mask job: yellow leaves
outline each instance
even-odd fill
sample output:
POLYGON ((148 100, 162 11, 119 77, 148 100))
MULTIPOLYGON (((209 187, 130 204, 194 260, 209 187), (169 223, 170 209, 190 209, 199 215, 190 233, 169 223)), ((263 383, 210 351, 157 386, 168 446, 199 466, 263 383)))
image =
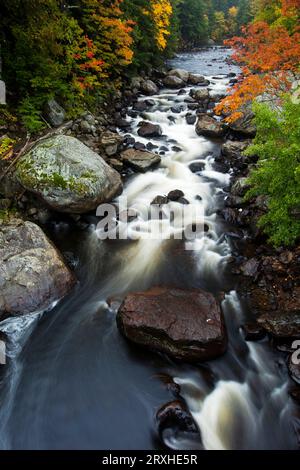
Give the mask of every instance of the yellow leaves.
POLYGON ((6 160, 10 159, 13 155, 14 150, 13 148, 16 141, 7 136, 5 136, 0 139, 0 159, 5 160, 6 160))
POLYGON ((173 11, 172 6, 169 0, 150 0, 150 11, 146 14, 151 15, 155 28, 155 37, 158 48, 162 50, 166 49, 167 43, 167 38, 170 34, 169 27, 172 14, 173 11))

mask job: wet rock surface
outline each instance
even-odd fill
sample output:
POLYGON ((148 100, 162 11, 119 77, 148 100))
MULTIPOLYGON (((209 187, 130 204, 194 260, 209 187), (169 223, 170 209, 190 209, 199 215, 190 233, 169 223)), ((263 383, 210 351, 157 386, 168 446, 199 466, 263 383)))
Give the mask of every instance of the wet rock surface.
POLYGON ((158 165, 161 160, 160 156, 150 152, 146 151, 141 151, 133 149, 129 149, 121 153, 121 159, 125 164, 130 166, 135 170, 143 173, 158 165))
POLYGON ((25 222, 21 220, 14 220, 4 225, 0 225, 0 284, 1 288, 0 299, 0 320, 10 316, 17 316, 47 309, 54 302, 65 296, 71 290, 75 283, 75 278, 64 262, 61 256, 38 226, 30 222, 25 222))
POLYGON ((189 362, 197 362, 209 360, 223 354, 226 349, 226 333, 222 311, 218 303, 210 293, 200 290, 185 290, 163 287, 156 287, 144 292, 131 293, 126 297, 119 310, 117 318, 118 325, 122 333, 130 340, 152 350, 165 353, 173 357, 189 362))
POLYGON ((208 114, 201 114, 198 116, 198 120, 196 126, 196 131, 198 135, 208 137, 216 138, 220 138, 224 136, 225 132, 223 125, 223 124, 218 121, 212 117, 207 115, 208 114))
POLYGON ((157 412, 156 416, 158 427, 160 433, 167 428, 173 428, 175 427, 182 431, 190 433, 198 433, 199 435, 199 430, 193 418, 186 405, 180 400, 175 400, 162 406, 157 412))

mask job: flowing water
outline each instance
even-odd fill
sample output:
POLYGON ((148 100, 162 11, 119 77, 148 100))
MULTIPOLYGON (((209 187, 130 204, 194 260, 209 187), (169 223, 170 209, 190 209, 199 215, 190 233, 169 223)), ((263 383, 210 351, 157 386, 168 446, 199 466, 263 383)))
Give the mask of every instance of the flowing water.
MULTIPOLYGON (((129 224, 130 241, 100 241, 93 223, 84 232, 62 220, 53 221, 47 228, 49 235, 64 253, 72 252, 80 282, 70 295, 47 312, 3 322, 0 327, 9 336, 8 351, 9 361, 2 381, 0 399, 0 449, 160 449, 163 445, 158 439, 154 413, 163 404, 173 399, 165 384, 166 377, 171 377, 181 388, 181 392, 201 432, 201 440, 169 429, 163 436, 165 445, 173 449, 291 449, 297 448, 295 411, 288 393, 288 379, 283 356, 272 350, 268 342, 246 343, 241 335, 240 326, 249 314, 237 297, 233 281, 226 272, 226 264, 231 251, 228 229, 217 215, 217 210, 222 206, 231 174, 219 173, 214 167, 214 158, 220 151, 220 143, 196 136, 194 127, 186 123, 186 98, 190 90, 186 87, 186 95, 178 95, 177 91, 165 90, 152 98, 155 102, 150 111, 132 119, 132 135, 137 136, 137 124, 142 118, 161 125, 164 136, 158 140, 152 139, 153 144, 168 147, 159 168, 145 174, 133 175, 127 180, 123 194, 141 215, 129 224), (117 331, 114 311, 106 304, 109 297, 147 288, 160 284, 174 285, 184 288, 199 287, 215 292, 227 291, 223 305, 229 337, 229 349, 223 357, 198 366, 190 366, 174 362, 163 355, 151 353, 126 342, 117 331), (204 214, 209 231, 189 242, 144 238, 141 233, 151 233, 159 227, 164 234, 181 233, 184 228, 195 221, 193 214, 189 214, 179 227, 172 228, 164 219, 147 221, 143 208, 148 207, 155 196, 176 189, 181 189, 191 204, 204 214), (188 165, 199 160, 206 166, 198 175, 191 172, 188 165), (174 113, 169 109, 176 104, 184 107, 181 113, 174 113), (171 150, 175 144, 181 151, 171 150)), ((173 65, 207 76, 211 81, 211 93, 225 92, 229 81, 227 74, 239 70, 226 62, 229 52, 221 48, 211 48, 192 54, 181 54, 173 61, 173 65)), ((149 143, 145 139, 137 138, 140 142, 149 143)))

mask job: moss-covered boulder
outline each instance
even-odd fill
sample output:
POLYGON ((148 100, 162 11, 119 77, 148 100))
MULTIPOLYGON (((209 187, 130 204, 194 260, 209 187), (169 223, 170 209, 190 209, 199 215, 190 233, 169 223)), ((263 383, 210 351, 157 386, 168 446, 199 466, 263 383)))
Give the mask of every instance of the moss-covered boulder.
POLYGON ((99 155, 75 138, 69 136, 62 135, 52 137, 41 142, 21 158, 17 165, 16 174, 19 181, 24 188, 40 197, 45 203, 55 210, 66 213, 84 213, 94 210, 100 204, 110 200, 122 191, 122 183, 119 174, 106 163, 99 155))

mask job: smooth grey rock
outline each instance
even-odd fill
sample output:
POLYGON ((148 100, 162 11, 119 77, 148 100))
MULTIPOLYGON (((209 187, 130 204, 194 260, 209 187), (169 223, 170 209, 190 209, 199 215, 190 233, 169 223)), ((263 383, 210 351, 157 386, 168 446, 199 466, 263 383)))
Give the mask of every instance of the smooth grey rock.
POLYGON ((76 281, 75 277, 66 265, 58 252, 38 226, 34 223, 15 219, 4 225, 0 225, 0 321, 7 317, 27 314, 47 309, 53 302, 62 298, 70 291, 76 281))

